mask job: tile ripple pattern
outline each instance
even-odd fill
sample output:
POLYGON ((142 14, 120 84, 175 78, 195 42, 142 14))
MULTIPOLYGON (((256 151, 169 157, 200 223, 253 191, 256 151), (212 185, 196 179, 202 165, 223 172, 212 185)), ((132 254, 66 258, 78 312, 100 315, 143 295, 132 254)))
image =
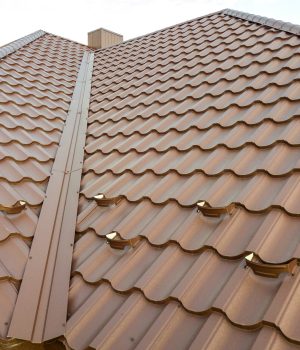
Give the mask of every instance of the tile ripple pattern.
POLYGON ((27 38, 36 40, 24 40, 20 43, 22 47, 14 44, 11 50, 5 50, 6 54, 0 61, 0 204, 7 206, 13 205, 17 200, 25 200, 28 204, 27 208, 19 214, 7 214, 0 211, 0 338, 6 338, 24 270, 40 212, 52 166, 59 143, 61 134, 67 114, 84 48, 80 45, 53 35, 45 33, 41 36, 36 34, 27 38))
POLYGON ((300 36, 265 25, 237 17, 223 11, 181 24, 96 52, 92 87, 86 150, 77 225, 77 240, 74 253, 66 339, 71 348, 158 349, 294 349, 299 348, 299 271, 292 277, 286 274, 274 279, 258 276, 245 267, 244 257, 251 252, 256 253, 263 262, 277 264, 300 258, 300 231, 299 114, 300 36), (239 206, 231 217, 207 218, 196 212, 195 203, 200 199, 218 207, 234 202, 239 206), (138 236, 142 239, 136 247, 120 252, 114 250, 105 242, 105 235, 116 230, 124 240, 138 236), (108 196, 120 195, 123 199, 118 206, 105 208, 98 207, 92 197, 100 192, 108 196))

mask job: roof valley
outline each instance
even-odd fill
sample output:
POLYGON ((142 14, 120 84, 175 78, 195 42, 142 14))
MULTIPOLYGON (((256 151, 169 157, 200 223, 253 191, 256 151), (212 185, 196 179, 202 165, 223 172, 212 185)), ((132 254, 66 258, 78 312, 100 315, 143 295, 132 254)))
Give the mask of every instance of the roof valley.
POLYGON ((64 333, 67 311, 69 280, 73 248, 79 191, 83 162, 89 100, 94 53, 86 51, 83 56, 68 114, 61 138, 60 145, 55 158, 45 198, 39 218, 28 261, 9 330, 9 337, 39 342, 57 337, 64 333))
MULTIPOLYGON (((69 76, 69 99, 81 103, 84 93, 78 92, 85 83, 78 73, 79 63, 85 61, 94 82, 85 92, 85 115, 88 123, 71 107, 67 116, 70 100, 64 103, 51 96, 49 127, 54 128, 63 105, 68 126, 61 126, 65 136, 70 134, 70 147, 63 152, 61 145, 54 158, 67 166, 53 166, 45 204, 49 200, 58 214, 55 232, 48 228, 46 221, 53 211, 43 209, 27 266, 33 265, 25 273, 15 313, 17 322, 11 324, 9 335, 20 338, 19 329, 29 332, 23 338, 39 343, 63 334, 58 340, 74 350, 106 348, 127 349, 197 349, 210 348, 227 349, 233 346, 242 350, 275 348, 294 350, 300 346, 298 327, 299 266, 292 270, 282 269, 287 262, 300 260, 299 152, 300 148, 298 74, 300 70, 298 26, 226 9, 93 53, 96 61, 80 55, 74 63, 66 40, 60 49, 45 37, 32 46, 53 47, 60 60, 54 78, 57 83, 66 57, 77 66, 69 76), (41 278, 40 298, 30 284, 36 278, 41 278), (44 269, 44 252, 48 247, 50 252, 44 269), (271 274, 274 265, 280 268, 280 272, 271 274), (20 294, 27 287, 28 300, 20 294), (76 229, 73 218, 78 206, 76 229), (75 129, 67 132, 70 120, 75 129), (67 286, 69 286, 68 309, 66 300, 67 286), (84 142, 85 146, 84 165, 82 170, 84 142), (71 275, 70 268, 72 249, 73 257, 71 275), (81 176, 80 198, 78 181, 81 176)), ((18 177, 10 169, 10 160, 6 160, 8 170, 1 175, 16 186, 18 177)), ((12 275, 21 282, 23 261, 27 262, 28 250, 24 249, 24 257, 12 275)), ((46 166, 38 163, 43 172, 31 175, 25 166, 26 179, 40 179, 47 174, 46 166)), ((24 68, 31 71, 30 63, 21 51, 16 53, 24 68)), ((13 160, 20 166, 22 156, 12 149, 13 160)), ((51 75, 51 69, 43 65, 43 81, 51 75)), ((15 244, 11 239, 4 249, 14 252, 15 244)), ((26 147, 26 155, 34 155, 36 148, 26 147)), ((3 86, 6 96, 14 96, 10 88, 3 86)), ((1 320, 12 320, 4 310, 1 320)), ((14 59, 4 61, 8 70, 14 59)), ((8 258, 5 267, 14 266, 8 258)), ((11 306, 17 304, 12 297, 11 306)))

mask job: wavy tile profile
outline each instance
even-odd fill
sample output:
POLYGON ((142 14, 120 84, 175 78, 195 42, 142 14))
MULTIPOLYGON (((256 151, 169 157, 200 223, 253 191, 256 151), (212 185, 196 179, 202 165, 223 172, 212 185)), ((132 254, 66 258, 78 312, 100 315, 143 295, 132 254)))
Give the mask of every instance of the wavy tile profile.
MULTIPOLYGON (((204 252, 200 255, 184 254, 179 247, 169 246, 163 250, 150 247, 147 243, 140 244, 136 250, 118 256, 112 252, 103 239, 95 250, 86 257, 79 257, 78 261, 75 260, 74 273, 80 274, 86 282, 93 284, 109 283, 115 291, 128 293, 136 290, 142 293, 147 300, 157 303, 167 303, 173 300, 178 302, 188 311, 195 314, 206 314, 213 311, 223 313, 235 324, 249 329, 255 328, 264 323, 270 323, 282 329, 286 336, 298 342, 297 327, 292 327, 289 322, 285 327, 284 316, 290 309, 284 307, 281 311, 275 300, 281 297, 288 300, 292 310, 297 304, 297 296, 299 285, 299 278, 283 277, 276 279, 270 279, 263 283, 264 277, 256 277, 251 270, 246 269, 243 260, 222 260, 215 254, 211 252, 204 252), (248 301, 250 294, 257 307, 253 307, 248 301), (276 310, 284 317, 276 318, 276 310), (296 292, 290 296, 289 292, 290 287, 296 292), (233 292, 236 298, 230 298, 233 292), (243 309, 243 314, 237 311, 243 309)), ((294 324, 297 325, 297 317, 295 312, 294 324)), ((74 257, 77 257, 75 248, 74 257)))
POLYGON ((170 149, 162 155, 157 151, 152 149, 141 154, 135 149, 123 154, 116 151, 106 154, 99 151, 86 158, 84 172, 92 172, 101 175, 108 171, 112 172, 119 175, 129 171, 136 175, 140 175, 152 170, 157 175, 165 175, 171 172, 176 172, 182 176, 189 175, 196 173, 202 173, 213 176, 220 175, 227 172, 231 172, 239 176, 249 176, 255 173, 263 172, 273 176, 280 176, 299 171, 300 167, 299 155, 300 147, 291 147, 283 143, 278 143, 270 149, 261 148, 247 144, 243 148, 236 150, 230 150, 224 146, 219 146, 213 150, 204 150, 197 148, 193 148, 187 151, 180 151, 175 148, 170 149))
POLYGON ((109 48, 96 51, 90 105, 88 132, 77 223, 77 239, 74 249, 66 340, 71 348, 162 349, 291 349, 300 347, 298 327, 299 267, 294 276, 284 273, 277 278, 256 275, 250 268, 246 268, 245 257, 253 252, 263 265, 273 266, 300 259, 299 154, 299 105, 300 41, 296 28, 275 21, 228 10, 220 12, 174 26, 109 48), (208 204, 215 210, 234 204, 233 212, 210 218, 196 210, 198 201, 208 204), (112 243, 120 239, 120 246, 112 243))
POLYGON ((80 246, 90 239, 97 241, 92 232, 100 237, 104 237, 112 231, 117 231, 125 240, 140 236, 153 246, 159 248, 163 248, 173 244, 178 245, 184 252, 193 253, 200 253, 206 250, 214 250, 224 258, 239 258, 250 252, 255 252, 263 261, 273 263, 285 262, 295 258, 300 259, 300 253, 299 249, 300 237, 298 233, 299 218, 290 216, 276 209, 264 214, 253 214, 241 209, 236 210, 232 217, 210 218, 205 217, 198 213, 195 208, 182 208, 173 202, 162 206, 157 206, 148 201, 140 203, 130 203, 123 200, 115 210, 98 207, 94 201, 84 207, 78 216, 77 233, 88 233, 76 243, 80 246), (271 222, 276 222, 275 227, 271 222), (288 232, 285 227, 289 227, 288 232))
POLYGON ((0 338, 6 338, 26 264, 28 260, 31 244, 38 221, 40 210, 45 197, 45 193, 71 99, 79 66, 83 53, 83 46, 71 42, 47 33, 40 31, 26 37, 4 48, 0 48, 0 157, 0 206, 11 207, 18 201, 25 201, 26 205, 24 210, 16 214, 9 214, 4 211, 0 212, 0 338), (58 54, 63 49, 67 48, 68 54, 62 52, 58 54))
POLYGON ((299 324, 300 262, 300 47, 299 26, 232 10, 227 9, 105 48, 91 51, 88 47, 41 31, 34 33, 0 49, 0 341, 10 345, 7 335, 33 341, 50 340, 52 333, 70 349, 173 349, 294 350, 300 348, 299 324), (46 194, 49 179, 56 196, 46 194), (75 241, 71 220, 77 217, 75 241), (21 328, 30 313, 30 326, 21 328), (52 219, 68 225, 53 226, 52 219), (56 318, 55 307, 59 308, 59 323, 56 318), (60 198, 69 198, 64 207, 60 198), (29 283, 38 281, 33 289, 29 283))

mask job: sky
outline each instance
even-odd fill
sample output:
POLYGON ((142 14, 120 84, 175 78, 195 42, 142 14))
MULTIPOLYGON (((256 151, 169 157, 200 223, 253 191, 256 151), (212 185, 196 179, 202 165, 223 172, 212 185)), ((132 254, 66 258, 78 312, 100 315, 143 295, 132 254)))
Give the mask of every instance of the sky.
POLYGON ((294 23, 300 25, 300 0, 45 0, 0 0, 0 12, 1 16, 0 27, 0 47, 10 42, 40 29, 86 44, 88 32, 103 27, 123 35, 126 40, 188 20, 223 9, 228 8, 294 23))

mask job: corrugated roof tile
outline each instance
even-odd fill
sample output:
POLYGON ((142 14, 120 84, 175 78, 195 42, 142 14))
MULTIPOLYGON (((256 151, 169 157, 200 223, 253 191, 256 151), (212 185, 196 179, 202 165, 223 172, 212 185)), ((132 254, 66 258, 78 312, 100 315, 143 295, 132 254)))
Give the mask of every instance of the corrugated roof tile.
POLYGON ((0 204, 6 206, 12 206, 19 200, 27 202, 24 210, 17 214, 0 213, 0 307, 1 311, 0 330, 0 338, 6 338, 16 301, 20 284, 28 257, 31 243, 37 224, 41 206, 44 199, 48 181, 69 106, 83 52, 83 46, 69 42, 67 55, 63 53, 58 54, 66 44, 64 40, 49 34, 42 32, 42 38, 35 34, 13 45, 12 49, 6 51, 6 56, 1 58, 0 65, 1 69, 0 98, 1 109, 0 117, 0 204))
MULTIPOLYGON (((225 11, 181 24, 95 53, 95 59, 86 150, 77 225, 77 240, 74 251, 73 270, 69 299, 69 317, 66 338, 70 346, 75 349, 94 348, 200 348, 217 349, 293 348, 300 340, 296 331, 298 320, 294 307, 298 302, 298 275, 280 274, 278 278, 259 276, 245 266, 245 256, 253 252, 264 263, 275 264, 286 263, 299 256, 299 155, 299 96, 297 88, 299 81, 299 38, 291 33, 261 25, 261 17, 251 16, 253 23, 235 17, 237 13, 225 11), (236 203, 234 214, 217 217, 206 217, 196 211, 196 203, 201 200, 216 208, 236 203), (115 232, 121 240, 140 239, 135 246, 119 250, 106 243, 106 235, 115 232), (119 204, 106 207, 92 197, 101 194, 107 198, 118 196, 121 200, 119 204)), ((267 21, 269 26, 278 23, 267 21)))
MULTIPOLYGON (((281 264, 300 259, 299 152, 299 47, 298 26, 227 9, 95 52, 83 174, 81 184, 69 300, 66 340, 71 348, 173 349, 263 349, 293 349, 299 346, 299 266, 294 276, 282 272, 276 279, 257 275, 249 268, 245 268, 245 257, 252 252, 261 264, 281 264), (218 217, 207 217, 204 210, 196 212, 200 200, 214 212, 234 203, 234 211, 218 217), (134 240, 136 244, 123 249, 105 236, 113 232, 122 244, 134 240), (112 196, 118 198, 118 203, 107 203, 112 196)), ((2 50, 6 56, 1 61, 0 103, 0 205, 13 206, 18 200, 26 201, 25 209, 17 214, 0 213, 0 305, 3 312, 0 316, 0 337, 6 337, 22 276, 37 223, 51 171, 67 116, 79 67, 85 47, 57 36, 36 33, 2 50)))
MULTIPOLYGON (((198 214, 194 208, 182 208, 175 203, 169 203, 163 206, 158 206, 146 201, 139 203, 129 203, 124 200, 113 210, 99 207, 93 202, 83 208, 78 217, 77 230, 78 234, 92 231, 101 237, 103 237, 113 231, 117 231, 125 240, 140 236, 147 240, 152 246, 163 247, 173 243, 178 244, 185 252, 196 253, 208 249, 216 250, 220 256, 231 258, 237 258, 249 252, 255 252, 264 261, 274 263, 289 261, 292 257, 300 258, 298 229, 300 221, 299 217, 292 217, 278 210, 273 210, 268 213, 260 214, 255 214, 239 209, 230 217, 208 218, 198 214)), ((81 238, 77 244, 82 246, 92 238, 94 242, 98 242, 91 233, 86 237, 81 238)), ((85 254, 84 250, 81 254, 85 254)))
MULTIPOLYGON (((69 322, 69 328, 67 332, 68 343, 72 348, 83 349, 89 346, 95 349, 103 348, 142 349, 146 347, 153 349, 163 349, 169 346, 175 349, 184 349, 188 348, 197 349, 201 348, 214 349, 224 349, 229 347, 235 349, 255 349, 256 343, 269 348, 268 344, 273 342, 275 348, 281 345, 283 349, 293 349, 296 345, 289 344, 277 330, 267 327, 262 327, 249 331, 234 326, 221 314, 214 313, 202 316, 189 313, 175 302, 156 304, 149 302, 138 292, 127 294, 117 294, 110 288, 108 284, 104 283, 90 291, 90 296, 73 315, 69 322), (84 337, 77 332, 79 328, 85 333, 84 337), (141 315, 148 315, 142 318, 141 315)), ((75 289, 75 284, 70 287, 75 289)))

